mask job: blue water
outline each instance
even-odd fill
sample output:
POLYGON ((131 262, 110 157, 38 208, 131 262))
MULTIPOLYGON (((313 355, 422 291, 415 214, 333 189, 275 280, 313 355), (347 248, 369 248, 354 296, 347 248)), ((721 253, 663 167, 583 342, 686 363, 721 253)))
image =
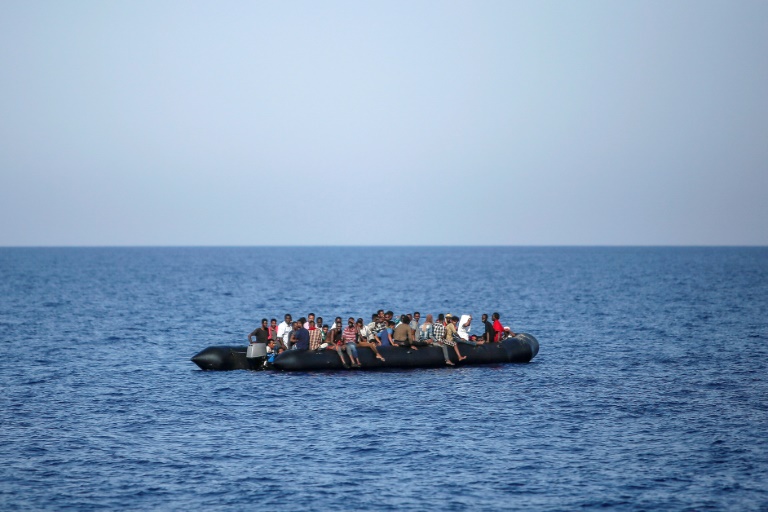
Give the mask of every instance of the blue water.
POLYGON ((0 334, 4 355, 0 362, 0 510, 241 510, 487 510, 510 509, 559 510, 610 508, 618 510, 768 510, 768 248, 135 248, 27 249, 0 249, 0 334), (188 358, 212 344, 242 344, 261 318, 286 314, 367 317, 380 307, 400 312, 471 314, 499 311, 505 324, 539 338, 541 353, 529 364, 408 371, 283 374, 263 372, 201 372, 188 358))

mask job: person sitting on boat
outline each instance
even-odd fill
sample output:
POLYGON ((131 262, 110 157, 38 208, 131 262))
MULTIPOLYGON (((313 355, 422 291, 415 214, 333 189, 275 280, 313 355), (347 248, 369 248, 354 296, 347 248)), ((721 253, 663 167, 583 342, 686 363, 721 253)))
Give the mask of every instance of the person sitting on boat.
POLYGON ((295 323, 294 328, 292 334, 292 339, 294 343, 294 350, 304 351, 309 350, 310 335, 308 329, 304 328, 304 323, 306 319, 302 317, 300 320, 295 323))
POLYGON ((317 328, 315 324, 314 320, 309 320, 308 325, 309 323, 309 350, 318 350, 320 346, 323 342, 322 330, 317 328))
POLYGON ((515 337, 516 335, 511 329, 509 326, 505 326, 504 329, 502 336, 502 340, 509 338, 515 337))
POLYGON ((348 326, 342 331, 342 340, 344 344, 351 363, 352 367, 359 367, 361 366, 356 347, 356 344, 358 340, 358 332, 356 327, 354 318, 350 317, 348 320, 348 326))
POLYGON ((381 330, 377 335, 378 340, 380 346, 393 346, 393 340, 392 336, 394 331, 395 325, 394 321, 390 321, 387 327, 381 330))
POLYGON ((329 329, 328 325, 323 325, 321 329, 322 341, 324 343, 326 343, 328 336, 329 329))
POLYGON ((256 329, 248 335, 249 344, 258 343, 262 343, 267 344, 269 336, 268 322, 266 318, 261 320, 261 326, 256 329))
POLYGON ((393 336, 395 345, 411 348, 414 350, 419 350, 414 345, 413 333, 410 324, 410 318, 407 314, 400 317, 400 323, 395 327, 393 336))
POLYGON ((500 316, 498 312, 494 312, 492 316, 493 321, 494 339, 493 341, 497 342, 501 341, 504 329, 500 321, 500 316))
POLYGON ((464 340, 469 341, 470 337, 469 333, 471 329, 472 316, 466 314, 461 316, 458 322, 457 331, 458 336, 464 340))
POLYGON ((418 311, 413 313, 410 323, 410 327, 412 331, 412 335, 414 340, 419 340, 419 326, 420 314, 418 311))
POLYGON ((419 339, 429 344, 433 338, 433 317, 431 314, 427 314, 425 323, 421 325, 419 335, 419 339))
POLYGON ((493 328, 493 324, 488 320, 488 315, 483 313, 481 320, 484 326, 485 331, 483 337, 483 341, 487 343, 494 342, 495 332, 493 328))
POLYGON ((441 312, 438 316, 437 321, 433 323, 432 330, 432 335, 433 345, 439 346, 442 350, 446 365, 454 366, 454 364, 451 360, 446 346, 453 346, 459 360, 461 360, 461 356, 455 343, 452 344, 446 343, 445 336, 445 317, 441 312))
POLYGON ((335 321, 327 334, 325 342, 328 350, 335 350, 345 368, 349 368, 349 364, 345 360, 343 352, 346 351, 345 343, 342 338, 341 317, 336 317, 335 321))
POLYGON ((456 343, 454 340, 454 335, 457 334, 456 323, 457 325, 458 318, 452 315, 448 314, 445 318, 446 318, 445 335, 443 342, 447 345, 453 347, 458 357, 459 361, 466 359, 466 356, 462 356, 456 343))
POLYGON ((356 328, 358 332, 358 340, 356 344, 358 348, 363 347, 371 348, 378 360, 385 361, 385 360, 378 351, 375 341, 375 337, 372 332, 363 323, 363 319, 358 317, 356 324, 356 328))
POLYGON ((378 333, 379 333, 381 329, 377 329, 378 319, 378 315, 379 314, 375 313, 371 315, 371 322, 369 322, 366 326, 373 334, 375 338, 378 333))

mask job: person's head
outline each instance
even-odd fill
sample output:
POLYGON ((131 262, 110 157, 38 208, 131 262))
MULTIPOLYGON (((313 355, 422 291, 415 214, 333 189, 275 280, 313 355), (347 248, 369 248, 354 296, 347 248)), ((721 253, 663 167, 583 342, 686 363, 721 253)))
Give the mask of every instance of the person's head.
POLYGON ((363 320, 362 318, 358 318, 356 322, 356 325, 361 328, 362 328, 364 324, 363 325, 363 320))
POLYGON ((387 324, 389 328, 390 327, 392 328, 395 327, 395 322, 391 320, 389 320, 387 324))
POLYGON ((432 314, 427 314, 426 319, 426 323, 433 323, 433 318, 432 314))
POLYGON ((312 331, 313 330, 316 328, 315 321, 310 319, 311 320, 308 320, 309 327, 312 331))
POLYGON ((286 324, 291 324, 292 320, 292 316, 289 314, 285 314, 284 319, 286 324))
POLYGON ((446 314, 445 316, 445 320, 448 322, 450 322, 453 317, 452 314, 446 314))
POLYGON ((273 348, 274 348, 274 340, 268 340, 268 344, 267 342, 268 347, 273 348))
POLYGON ((275 327, 277 324, 277 320, 274 318, 270 320, 270 326, 275 327))
POLYGON ((400 316, 400 322, 403 323, 409 323, 408 316, 404 314, 400 316))
POLYGON ((384 316, 387 321, 391 320, 393 318, 394 314, 392 311, 387 311, 384 316))
POLYGON ((377 313, 373 313, 371 317, 372 322, 376 322, 378 319, 379 318, 377 313))
POLYGON ((499 320, 500 318, 500 316, 498 312, 494 312, 492 316, 493 320, 499 320))
POLYGON ((315 314, 313 313, 309 313, 307 316, 307 320, 310 321, 314 321, 315 319, 315 314))
POLYGON ((335 325, 336 327, 340 327, 342 323, 342 318, 340 317, 336 317, 335 320, 335 325))
POLYGON ((323 318, 321 317, 317 317, 316 321, 316 325, 319 327, 321 327, 323 324, 323 318))
POLYGON ((488 316, 487 314, 483 314, 482 313, 481 320, 483 323, 487 321, 488 320, 488 316))
POLYGON ((265 318, 261 320, 262 328, 267 328, 268 326, 268 322, 266 318, 265 318))
POLYGON ((325 333, 327 333, 329 329, 329 326, 327 325, 323 325, 322 327, 322 331, 325 333))
POLYGON ((349 317, 348 320, 348 327, 354 327, 355 323, 355 319, 353 317, 349 317))
POLYGON ((418 311, 413 313, 413 320, 419 321, 420 319, 420 313, 418 311))
POLYGON ((438 313, 438 321, 443 322, 444 322, 445 318, 444 314, 440 313, 439 315, 438 313))
POLYGON ((377 311, 377 316, 383 318, 385 313, 383 309, 381 309, 377 311))
POLYGON ((305 317, 301 317, 298 321, 298 323, 302 328, 307 321, 307 319, 305 317))
POLYGON ((451 316, 450 320, 452 323, 456 323, 458 321, 458 317, 454 316, 451 316))

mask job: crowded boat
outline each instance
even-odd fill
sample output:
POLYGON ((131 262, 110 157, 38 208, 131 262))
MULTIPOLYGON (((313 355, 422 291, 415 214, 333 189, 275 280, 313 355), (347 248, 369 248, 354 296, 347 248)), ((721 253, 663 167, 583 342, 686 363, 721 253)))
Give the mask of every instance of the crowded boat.
POLYGON ((458 345, 462 344, 474 346, 497 343, 516 335, 509 326, 502 325, 499 313, 482 314, 479 329, 474 329, 473 318, 471 314, 455 315, 441 313, 435 316, 427 314, 423 322, 419 311, 397 316, 391 311, 380 310, 372 314, 369 322, 364 322, 363 318, 348 317, 345 327, 342 318, 337 316, 330 324, 312 312, 295 320, 291 314, 285 314, 282 322, 278 323, 276 317, 270 320, 263 318, 260 325, 247 336, 250 346, 266 346, 267 362, 273 362, 276 356, 288 351, 334 351, 345 368, 361 368, 360 350, 370 350, 378 361, 386 361, 379 349, 386 347, 399 347, 407 351, 416 351, 425 347, 440 347, 446 365, 454 366, 449 352, 453 350, 459 362, 467 358, 460 351, 458 345))

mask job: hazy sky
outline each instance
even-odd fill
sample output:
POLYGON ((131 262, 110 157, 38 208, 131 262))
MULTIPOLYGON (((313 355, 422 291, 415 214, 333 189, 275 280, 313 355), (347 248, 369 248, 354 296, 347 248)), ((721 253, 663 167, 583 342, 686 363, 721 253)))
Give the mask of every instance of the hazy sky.
POLYGON ((691 1, 356 1, 4 1, 0 2, 0 245, 562 245, 768 245, 768 1, 691 1))

